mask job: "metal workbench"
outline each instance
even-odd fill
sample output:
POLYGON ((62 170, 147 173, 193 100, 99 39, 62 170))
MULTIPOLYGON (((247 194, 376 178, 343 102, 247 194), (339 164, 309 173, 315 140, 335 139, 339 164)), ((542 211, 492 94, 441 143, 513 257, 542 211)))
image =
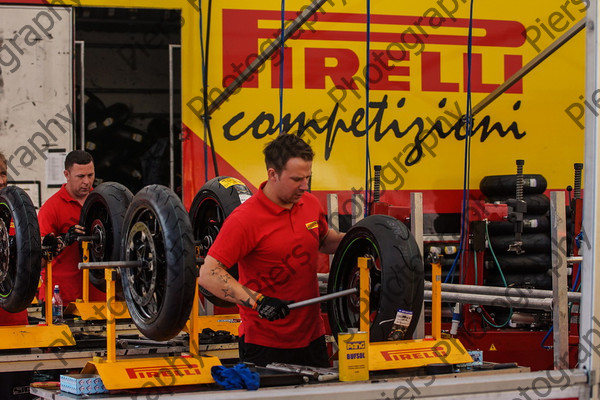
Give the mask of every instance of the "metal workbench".
MULTIPOLYGON (((309 399, 346 400, 363 399, 394 400, 418 398, 471 399, 520 399, 542 398, 561 399, 572 398, 587 399, 589 391, 586 374, 580 370, 525 372, 525 369, 513 369, 418 377, 388 377, 362 382, 343 382, 306 384, 293 386, 261 388, 255 391, 235 390, 231 391, 217 390, 213 385, 183 389, 173 388, 162 393, 155 391, 147 393, 154 399, 212 399, 216 400, 235 399, 309 399)), ((63 393, 53 390, 32 388, 32 393, 42 399, 63 400, 81 399, 83 397, 63 393)), ((85 398, 91 400, 95 399, 128 400, 135 398, 143 398, 147 394, 137 391, 129 391, 111 395, 91 395, 85 398)))

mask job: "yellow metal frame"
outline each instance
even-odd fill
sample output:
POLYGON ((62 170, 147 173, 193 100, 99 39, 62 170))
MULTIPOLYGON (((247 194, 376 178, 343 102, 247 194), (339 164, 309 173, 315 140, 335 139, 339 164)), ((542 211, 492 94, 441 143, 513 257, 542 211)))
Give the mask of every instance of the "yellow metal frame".
POLYGON ((52 257, 48 254, 48 260, 46 264, 45 315, 45 324, 35 325, 5 326, 0 326, 0 349, 15 349, 45 347, 72 346, 76 344, 70 328, 64 324, 54 324, 52 320, 52 292, 53 288, 52 281, 52 257))
MULTIPOLYGON (((433 262, 432 267, 432 336, 424 339, 376 342, 368 342, 367 351, 369 371, 418 367, 434 364, 453 364, 468 363, 474 361, 458 339, 443 339, 441 333, 441 267, 439 263, 433 262)), ((367 339, 370 327, 369 315, 370 287, 368 263, 369 259, 364 257, 359 257, 358 261, 360 285, 360 331, 367 332, 367 339)))
POLYGON ((199 299, 198 282, 196 282, 195 293, 194 300, 190 317, 184 329, 189 334, 190 340, 189 346, 191 354, 198 355, 199 351, 198 335, 205 328, 210 328, 215 331, 222 330, 228 331, 236 335, 238 334, 238 329, 241 322, 240 315, 238 314, 208 315, 199 316, 199 299))
MULTIPOLYGON (((80 316, 82 320, 105 320, 109 317, 106 308, 109 302, 89 301, 89 269, 84 269, 82 282, 83 286, 82 291, 82 299, 78 299, 67 306, 65 313, 80 316)), ((111 313, 111 318, 122 319, 127 319, 131 318, 125 302, 121 301, 112 301, 110 304, 112 308, 111 313)), ((83 253, 82 260, 85 263, 89 262, 89 242, 85 241, 82 244, 83 253)))
MULTIPOLYGON (((113 268, 105 269, 107 302, 106 306, 107 316, 107 359, 96 357, 83 368, 82 374, 99 374, 104 385, 109 390, 144 388, 202 384, 214 382, 209 370, 214 366, 222 365, 219 358, 212 356, 200 356, 198 350, 198 330, 195 318, 190 318, 188 325, 190 340, 190 355, 156 358, 141 358, 122 360, 116 360, 116 322, 112 312, 114 308, 112 304, 115 293, 115 282, 116 272, 113 268)), ((197 314, 198 308, 196 295, 192 312, 192 316, 197 314)))

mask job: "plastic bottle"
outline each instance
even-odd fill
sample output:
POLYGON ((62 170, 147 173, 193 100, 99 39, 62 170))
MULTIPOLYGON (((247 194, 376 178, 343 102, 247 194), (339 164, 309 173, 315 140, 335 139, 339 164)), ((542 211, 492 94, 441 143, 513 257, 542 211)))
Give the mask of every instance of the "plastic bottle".
POLYGON ((450 331, 450 335, 456 335, 457 333, 460 322, 460 303, 456 303, 453 310, 452 318, 452 322, 450 331))
POLYGON ((52 319, 53 323, 57 324, 61 324, 64 322, 63 317, 63 302, 60 293, 59 285, 55 285, 54 287, 52 299, 52 319))

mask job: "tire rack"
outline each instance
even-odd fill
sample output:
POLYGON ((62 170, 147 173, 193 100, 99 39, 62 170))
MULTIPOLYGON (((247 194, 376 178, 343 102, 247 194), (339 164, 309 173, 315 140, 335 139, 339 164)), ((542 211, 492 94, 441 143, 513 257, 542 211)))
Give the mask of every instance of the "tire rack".
MULTIPOLYGON (((554 330, 559 333, 553 336, 553 360, 555 369, 569 369, 569 331, 568 308, 569 296, 577 302, 580 297, 580 293, 567 293, 567 265, 579 262, 574 259, 567 259, 567 247, 565 201, 563 192, 551 192, 550 200, 551 204, 550 208, 552 253, 552 291, 539 291, 538 298, 526 298, 529 307, 552 312, 554 330)), ((447 291, 441 293, 442 301, 457 302, 461 303, 463 311, 468 307, 464 304, 491 304, 498 305, 500 299, 505 305, 511 301, 517 305, 523 304, 523 298, 509 292, 505 293, 492 293, 474 294, 464 293, 463 287, 472 287, 481 292, 485 287, 481 285, 457 285, 453 288, 443 285, 447 291), (463 292, 458 294, 454 292, 463 292)), ((415 238, 423 256, 423 245, 424 241, 423 226, 423 200, 422 193, 414 192, 411 196, 410 214, 411 232, 415 238)), ((362 218, 363 205, 362 196, 354 194, 352 204, 353 224, 362 218)), ((337 195, 329 194, 327 200, 329 217, 338 218, 337 209, 337 195)), ((425 338, 425 331, 424 312, 421 312, 419 323, 415 331, 414 338, 425 338)), ((432 299, 431 283, 426 282, 426 289, 424 301, 432 299)), ((498 214, 497 206, 493 205, 490 213, 498 214)), ((470 262, 466 267, 469 273, 473 267, 470 262)), ((338 219, 333 219, 334 226, 339 226, 338 219)), ((511 331, 498 332, 501 336, 511 331)), ((467 280, 475 277, 467 275, 467 280)), ((497 334, 490 330, 487 334, 497 334)), ((482 259, 478 266, 483 266, 482 259)), ((464 316, 472 313, 463 312, 464 316)))
MULTIPOLYGON (((573 261, 567 259, 566 214, 565 209, 565 198, 563 192, 550 192, 550 215, 552 254, 552 292, 545 291, 545 299, 530 298, 528 289, 521 289, 521 295, 515 295, 516 290, 510 296, 494 294, 490 297, 489 292, 487 300, 495 303, 493 305, 510 307, 511 300, 513 300, 513 306, 524 308, 540 309, 552 312, 554 331, 558 333, 553 336, 553 360, 554 368, 561 369, 569 368, 569 333, 567 281, 567 265, 573 261), (540 304, 534 304, 540 300, 540 304)), ((499 331, 495 330, 481 331, 477 333, 485 333, 487 342, 473 340, 474 345, 489 346, 488 342, 503 343, 524 339, 524 335, 533 335, 537 332, 521 332, 514 330, 506 329, 499 331), (515 338, 510 338, 511 333, 515 338)), ((480 316, 468 311, 467 304, 491 304, 489 303, 479 303, 474 299, 469 303, 468 298, 475 295, 461 294, 462 299, 455 298, 456 293, 448 293, 445 297, 448 301, 461 303, 463 314, 463 325, 468 326, 476 326, 480 323, 480 316)), ((475 282, 473 257, 468 257, 467 265, 461 265, 461 268, 466 268, 465 277, 465 282, 475 282)), ((492 218, 496 210, 492 208, 488 209, 484 207, 484 213, 477 220, 492 218)), ((483 252, 480 252, 479 261, 479 278, 477 284, 481 283, 483 272, 483 252)), ((531 338, 539 344, 539 337, 531 338)), ((465 341, 469 336, 462 336, 465 341)), ((478 285, 472 285, 480 288, 484 286, 478 285)), ((452 288, 453 292, 459 291, 452 288)))

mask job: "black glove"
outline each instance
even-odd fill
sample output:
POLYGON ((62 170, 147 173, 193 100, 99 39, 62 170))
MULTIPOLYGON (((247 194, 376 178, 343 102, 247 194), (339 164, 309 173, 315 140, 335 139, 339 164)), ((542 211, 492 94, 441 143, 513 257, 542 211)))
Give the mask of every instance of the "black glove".
POLYGON ((55 256, 58 255, 64 246, 62 242, 53 234, 55 233, 50 233, 45 236, 44 237, 42 241, 42 247, 44 247, 49 251, 55 256))
POLYGON ((74 225, 69 228, 69 229, 65 234, 61 236, 61 238, 63 242, 65 247, 66 247, 77 241, 77 238, 82 235, 81 233, 77 232, 77 229, 78 225, 74 225))
POLYGON ((272 297, 260 295, 256 302, 256 310, 261 318, 264 318, 270 321, 284 318, 291 312, 287 305, 292 303, 291 302, 282 300, 272 297))

